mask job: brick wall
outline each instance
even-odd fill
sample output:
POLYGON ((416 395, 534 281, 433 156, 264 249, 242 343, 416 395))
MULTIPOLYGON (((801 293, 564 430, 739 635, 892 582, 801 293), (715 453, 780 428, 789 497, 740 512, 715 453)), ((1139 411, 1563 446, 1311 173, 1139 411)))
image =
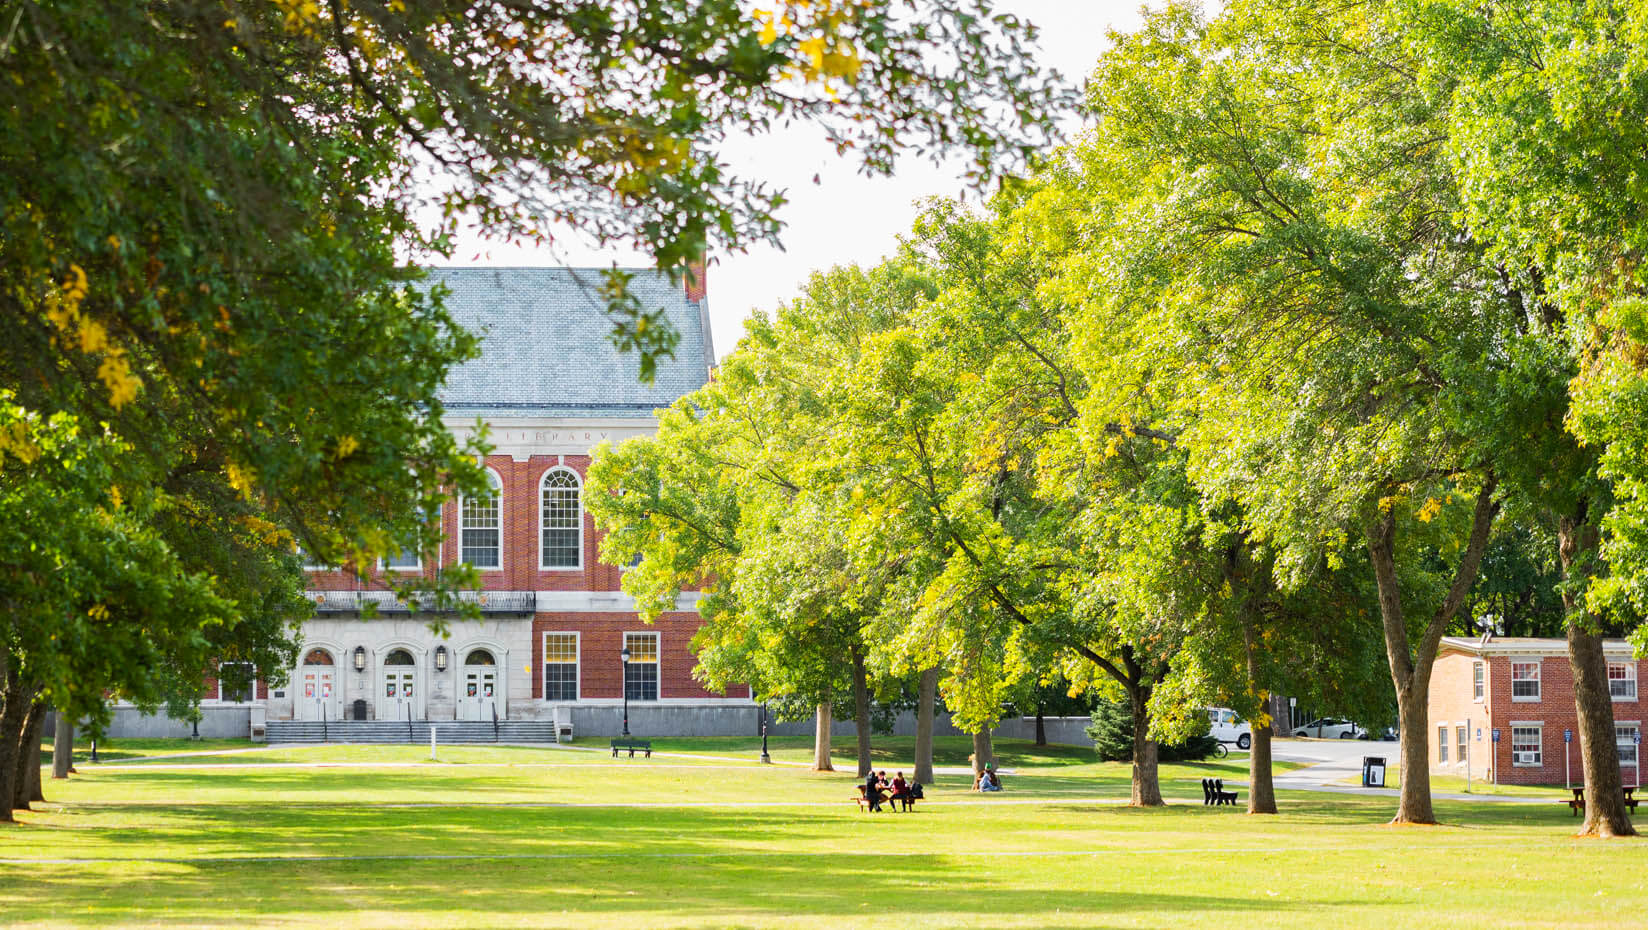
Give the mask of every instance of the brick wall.
POLYGON ((581 699, 618 699, 622 697, 623 666, 620 658, 625 632, 656 632, 659 637, 659 699, 684 699, 721 697, 748 698, 748 686, 734 686, 725 695, 711 693, 691 675, 697 661, 690 649, 690 641, 701 623, 696 613, 681 612, 663 615, 655 624, 647 625, 634 613, 540 613, 533 619, 533 697, 540 700, 543 695, 543 633, 548 632, 575 632, 579 634, 579 685, 581 699))
MULTIPOLYGON (((1432 773, 1464 774, 1452 744, 1447 765, 1439 764, 1436 728, 1445 722, 1452 726, 1469 718, 1473 776, 1487 778, 1493 773, 1501 784, 1556 785, 1581 782, 1577 718, 1572 689, 1572 670, 1566 651, 1557 649, 1542 655, 1490 655, 1482 659, 1487 675, 1485 702, 1472 702, 1471 667, 1476 657, 1452 652, 1439 657, 1432 682, 1428 739, 1432 773), (1539 726, 1540 765, 1513 765, 1513 728, 1519 723, 1539 726), (1537 701, 1512 698, 1512 663, 1539 662, 1540 692, 1537 701), (1565 771, 1563 731, 1574 731, 1565 771), (1495 745, 1490 737, 1494 728, 1500 731, 1500 741, 1495 745), (1483 732, 1480 741, 1476 738, 1477 727, 1483 732)), ((1648 661, 1636 661, 1638 692, 1636 700, 1614 700, 1613 708, 1616 725, 1640 726, 1647 718, 1641 688, 1648 671, 1648 661)), ((1622 776, 1628 785, 1640 780, 1637 768, 1628 764, 1622 767, 1622 776)), ((1612 662, 1631 661, 1613 657, 1612 662)))

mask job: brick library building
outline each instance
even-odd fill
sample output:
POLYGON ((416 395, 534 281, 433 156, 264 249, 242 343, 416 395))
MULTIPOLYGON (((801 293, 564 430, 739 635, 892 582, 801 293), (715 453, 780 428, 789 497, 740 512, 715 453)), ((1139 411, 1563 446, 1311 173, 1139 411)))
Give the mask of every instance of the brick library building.
MULTIPOLYGON (((1583 779, 1571 669, 1566 640, 1553 638, 1444 638, 1433 670, 1428 713, 1433 734, 1429 750, 1431 774, 1464 776, 1506 784, 1541 785, 1580 784, 1583 779)), ((1625 785, 1641 785, 1640 744, 1645 709, 1639 695, 1639 682, 1648 664, 1633 658, 1631 646, 1622 639, 1603 642, 1615 720, 1615 740, 1625 785)))
MULTIPOLYGON (((448 287, 447 308, 461 325, 482 339, 482 355, 453 371, 441 393, 448 427, 461 441, 482 421, 494 449, 484 462, 494 491, 487 498, 455 498, 440 513, 444 540, 439 552, 388 561, 366 573, 313 568, 307 585, 316 614, 301 627, 297 663, 281 688, 262 682, 237 695, 209 680, 200 734, 271 739, 425 739, 431 723, 445 736, 539 740, 618 734, 625 709, 634 735, 754 733, 756 709, 745 687, 713 695, 692 678, 691 640, 699 625, 694 593, 654 624, 643 623, 620 586, 621 567, 600 562, 597 533, 584 505, 584 482, 594 446, 654 433, 656 411, 706 383, 714 361, 702 276, 678 286, 656 272, 637 271, 630 288, 647 307, 662 307, 681 337, 673 359, 661 359, 652 385, 639 381, 636 361, 608 343, 598 269, 436 269, 430 279, 448 287), (460 561, 476 567, 480 589, 462 594, 482 612, 479 621, 449 620, 444 638, 397 600, 383 581, 388 574, 432 573, 460 561)), ((187 724, 118 707, 112 735, 187 735, 187 724)))

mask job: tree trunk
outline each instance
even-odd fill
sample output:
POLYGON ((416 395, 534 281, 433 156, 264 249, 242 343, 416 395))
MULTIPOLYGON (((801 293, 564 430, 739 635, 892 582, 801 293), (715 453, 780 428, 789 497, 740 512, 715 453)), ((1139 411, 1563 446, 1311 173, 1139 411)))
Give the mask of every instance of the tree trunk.
POLYGON ((1130 806, 1164 806, 1159 784, 1157 743, 1149 738, 1149 717, 1148 704, 1151 688, 1141 685, 1128 689, 1132 707, 1133 733, 1133 756, 1130 806))
POLYGON ((54 738, 53 779, 65 779, 73 770, 72 761, 74 730, 74 721, 61 709, 57 711, 54 738))
MULTIPOLYGON (((1267 725, 1256 725, 1250 721, 1250 782, 1248 814, 1277 814, 1273 780, 1271 746, 1271 728, 1267 725)), ((1249 689, 1259 697, 1261 713, 1269 703, 1269 693, 1259 686, 1259 666, 1257 634, 1250 616, 1243 618, 1242 625, 1249 689)))
POLYGON ((976 785, 987 764, 993 764, 995 760, 991 735, 989 728, 984 728, 972 735, 973 747, 972 761, 973 775, 973 784, 976 785))
POLYGON ((918 689, 918 700, 914 781, 923 784, 932 784, 934 779, 933 770, 933 744, 935 708, 939 669, 935 667, 924 670, 921 674, 918 689))
POLYGON ((1567 617, 1567 631, 1586 804, 1584 822, 1579 834, 1604 837, 1637 835, 1624 804, 1612 702, 1607 676, 1607 661, 1593 619, 1583 607, 1583 584, 1589 577, 1589 566, 1596 553, 1599 531, 1584 520, 1583 509, 1577 518, 1563 517, 1559 530, 1559 553, 1564 573, 1563 600, 1567 617))
POLYGON ((867 677, 863 653, 856 645, 851 651, 853 666, 853 681, 854 703, 857 745, 858 776, 863 778, 872 770, 870 706, 867 677))
POLYGON ((3 685, 0 689, 0 822, 14 822, 13 804, 17 791, 18 764, 26 715, 33 698, 32 690, 22 683, 13 664, 5 661, 7 657, 0 656, 0 671, 3 675, 3 685))
POLYGON ((43 703, 34 702, 26 721, 19 755, 20 761, 20 770, 18 778, 18 809, 28 809, 32 802, 44 802, 40 772, 41 768, 40 762, 42 735, 47 708, 43 703))
POLYGON ((1039 746, 1047 746, 1047 741, 1044 721, 1043 706, 1039 702, 1036 708, 1035 723, 1035 740, 1034 745, 1039 746))
POLYGON ((831 734, 833 723, 832 704, 827 700, 819 703, 816 715, 815 742, 815 759, 812 769, 816 771, 834 771, 831 759, 831 734))
POLYGON ((1429 782, 1428 733, 1428 695, 1430 679, 1442 634, 1464 603, 1476 579, 1498 505, 1493 500, 1497 479, 1488 475, 1477 497, 1470 536, 1443 604, 1429 620, 1416 647, 1410 644, 1395 564, 1395 505, 1382 506, 1379 518, 1369 532, 1369 552, 1375 574, 1388 662, 1398 703, 1400 750, 1400 787, 1398 809, 1392 823, 1436 823, 1429 782))

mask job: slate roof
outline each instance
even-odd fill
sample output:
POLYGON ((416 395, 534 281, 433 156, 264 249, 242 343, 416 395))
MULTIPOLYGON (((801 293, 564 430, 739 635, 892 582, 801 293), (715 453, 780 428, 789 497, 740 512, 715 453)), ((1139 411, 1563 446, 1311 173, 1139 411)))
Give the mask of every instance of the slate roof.
POLYGON ((714 357, 705 302, 688 300, 683 285, 671 283, 665 275, 649 269, 632 269, 630 288, 648 310, 661 307, 681 337, 673 359, 660 359, 652 386, 638 380, 638 358, 613 347, 600 293, 604 269, 536 268, 432 268, 429 281, 444 283, 449 290, 444 304, 459 324, 482 338, 482 356, 453 370, 440 394, 449 415, 469 417, 538 416, 604 418, 644 417, 707 382, 714 357))

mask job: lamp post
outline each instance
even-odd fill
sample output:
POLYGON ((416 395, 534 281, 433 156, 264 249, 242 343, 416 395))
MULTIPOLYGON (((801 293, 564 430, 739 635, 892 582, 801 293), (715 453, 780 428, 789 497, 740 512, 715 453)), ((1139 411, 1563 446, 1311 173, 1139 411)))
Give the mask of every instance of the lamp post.
POLYGON ((764 764, 770 764, 771 760, 768 750, 767 715, 767 708, 764 702, 761 705, 761 721, 760 725, 762 741, 762 748, 760 762, 764 764))
POLYGON ((622 685, 623 691, 623 730, 622 735, 626 737, 630 736, 627 706, 628 702, 627 669, 631 656, 631 652, 627 645, 621 650, 621 658, 624 672, 622 685))

